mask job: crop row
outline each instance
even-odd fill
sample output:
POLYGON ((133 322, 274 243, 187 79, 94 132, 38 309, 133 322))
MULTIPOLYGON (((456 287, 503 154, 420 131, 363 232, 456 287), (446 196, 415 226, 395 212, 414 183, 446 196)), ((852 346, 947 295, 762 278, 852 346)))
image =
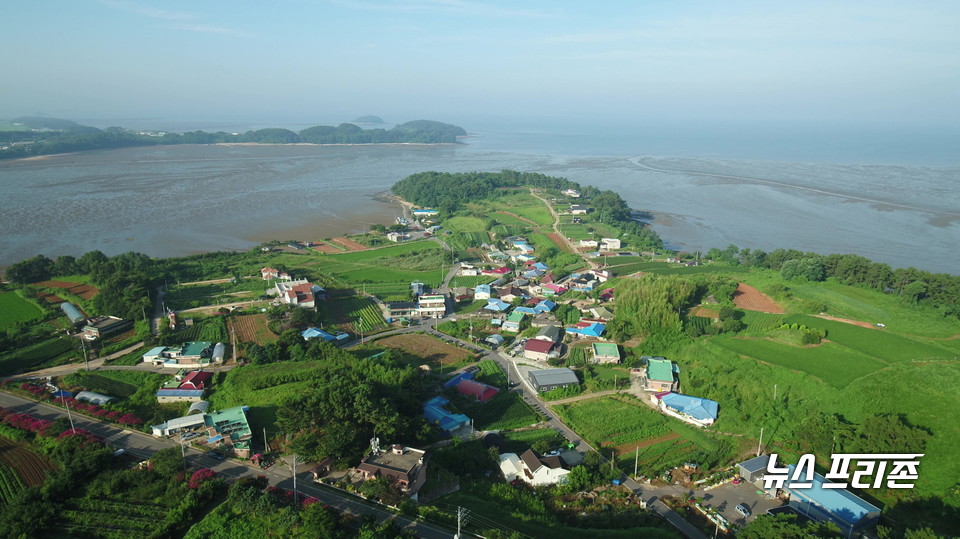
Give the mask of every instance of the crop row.
POLYGON ((76 373, 81 377, 82 383, 87 389, 116 397, 127 398, 134 394, 139 389, 134 385, 95 374, 80 372, 76 373))
POLYGON ((342 308, 348 318, 354 320, 358 317, 363 321, 363 331, 370 331, 385 327, 385 322, 379 308, 373 301, 368 298, 358 297, 353 297, 341 301, 342 308))
POLYGON ((4 504, 10 503, 13 499, 24 487, 23 483, 16 472, 4 464, 0 463, 0 501, 4 504))

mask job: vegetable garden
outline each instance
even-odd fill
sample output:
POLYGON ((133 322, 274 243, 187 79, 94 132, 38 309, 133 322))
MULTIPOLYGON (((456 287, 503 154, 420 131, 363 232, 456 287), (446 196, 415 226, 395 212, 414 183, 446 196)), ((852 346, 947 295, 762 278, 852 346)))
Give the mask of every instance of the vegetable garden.
POLYGON ((361 320, 363 333, 367 333, 386 328, 387 327, 380 308, 374 301, 369 298, 360 296, 354 296, 339 300, 344 314, 351 322, 355 330, 362 329, 357 326, 356 320, 361 320))

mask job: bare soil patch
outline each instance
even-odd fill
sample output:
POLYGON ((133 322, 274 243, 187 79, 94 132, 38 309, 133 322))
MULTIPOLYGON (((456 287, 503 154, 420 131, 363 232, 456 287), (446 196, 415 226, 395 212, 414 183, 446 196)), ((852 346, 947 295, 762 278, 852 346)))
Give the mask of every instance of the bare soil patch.
POLYGON ((58 305, 65 302, 65 300, 56 295, 52 294, 41 293, 36 296, 49 304, 58 305))
POLYGON ((99 291, 98 289, 90 285, 84 284, 80 284, 82 285, 75 286, 68 289, 68 293, 69 292, 84 300, 88 300, 95 296, 99 291))
POLYGON ((679 435, 675 433, 671 433, 660 437, 644 439, 638 442, 632 442, 615 446, 604 446, 607 447, 612 447, 617 450, 618 454, 625 454, 631 452, 663 442, 673 440, 679 438, 679 435))
POLYGON ((35 486, 42 485, 46 479, 47 473, 56 469, 55 465, 47 459, 6 438, 0 437, 0 461, 16 471, 26 486, 35 486))
POLYGON ((342 250, 332 245, 322 242, 314 242, 311 248, 321 253, 330 254, 343 252, 342 250))
POLYGON ((858 326, 871 329, 879 329, 874 325, 867 322, 859 321, 851 319, 842 318, 836 317, 830 315, 822 314, 817 314, 816 317, 828 320, 840 322, 858 326))
POLYGON ((738 287, 733 296, 733 301, 737 307, 746 310, 776 314, 784 314, 785 312, 778 304, 755 288, 743 283, 738 283, 738 287))
POLYGON ((332 239, 333 242, 341 245, 351 251, 367 250, 367 247, 346 237, 338 237, 332 239))
POLYGON ((472 354, 468 351, 443 342, 433 337, 426 335, 403 334, 392 336, 377 340, 376 344, 390 348, 399 349, 410 354, 423 358, 429 362, 436 362, 442 365, 453 365, 472 357, 472 354))
POLYGON ((692 310, 691 315, 694 316, 713 319, 719 318, 719 311, 701 306, 692 310))

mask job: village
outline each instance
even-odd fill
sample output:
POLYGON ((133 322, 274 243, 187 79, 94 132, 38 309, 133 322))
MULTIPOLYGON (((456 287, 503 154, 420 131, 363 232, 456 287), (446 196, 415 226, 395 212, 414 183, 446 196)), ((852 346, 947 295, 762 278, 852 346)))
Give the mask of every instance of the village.
MULTIPOLYGON (((375 282, 343 286, 289 263, 334 242, 283 242, 260 249, 266 258, 282 252, 282 264, 260 266, 253 275, 218 280, 217 303, 177 309, 192 283, 167 286, 159 296, 151 326, 163 343, 122 355, 123 367, 99 357, 98 374, 83 379, 98 382, 75 393, 56 385, 57 369, 47 376, 47 385, 63 403, 85 402, 108 408, 133 392, 111 392, 110 369, 130 369, 162 377, 153 397, 165 420, 143 426, 154 437, 219 461, 238 462, 263 470, 298 466, 296 457, 263 410, 264 396, 232 387, 242 372, 263 368, 253 351, 294 335, 305 349, 319 342, 363 360, 397 352, 431 388, 420 403, 419 417, 432 427, 427 443, 417 444, 410 435, 371 438, 359 463, 331 456, 299 463, 301 473, 319 485, 397 506, 404 498, 427 506, 472 490, 477 478, 451 469, 448 453, 481 460, 489 453, 496 458, 481 466, 482 482, 499 481, 520 489, 551 488, 556 503, 600 518, 605 506, 620 504, 617 514, 656 515, 670 530, 698 538, 712 531, 733 534, 762 514, 790 513, 807 520, 831 523, 850 535, 873 527, 880 509, 850 492, 823 489, 824 476, 816 474, 814 489, 765 488, 762 480, 770 460, 762 443, 746 452, 722 440, 732 435, 713 431, 727 404, 706 397, 710 386, 680 381, 698 378, 658 349, 637 356, 635 341, 615 338, 610 329, 618 311, 618 283, 633 267, 700 268, 700 257, 682 257, 638 249, 623 237, 579 237, 560 233, 592 225, 593 207, 576 189, 566 189, 549 201, 533 193, 551 212, 535 227, 502 227, 459 249, 448 247, 464 234, 451 233, 440 210, 416 207, 380 235, 389 246, 369 248, 355 238, 356 249, 320 254, 320 261, 351 254, 356 261, 398 248, 472 255, 441 267, 442 279, 413 280, 386 290, 375 282), (563 266, 550 267, 558 251, 567 255, 563 266), (591 479, 584 481, 577 469, 590 469, 591 479)), ((132 323, 113 316, 88 317, 69 301, 60 307, 76 329, 74 336, 92 347, 130 330, 132 323)), ((719 308, 706 304, 703 324, 720 325, 719 308)))

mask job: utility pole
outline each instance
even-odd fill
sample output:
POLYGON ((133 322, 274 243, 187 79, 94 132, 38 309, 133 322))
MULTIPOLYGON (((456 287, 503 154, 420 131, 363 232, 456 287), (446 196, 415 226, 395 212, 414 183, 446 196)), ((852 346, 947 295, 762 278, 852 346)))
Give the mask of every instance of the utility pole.
POLYGON ((633 473, 635 480, 638 476, 638 465, 639 449, 638 449, 635 454, 635 460, 634 475, 633 473))
POLYGON ((773 400, 776 401, 777 395, 778 384, 775 384, 774 389, 773 400))
POLYGON ((763 432, 764 428, 761 428, 760 438, 758 444, 757 453, 756 451, 756 456, 760 456, 761 449, 762 443, 763 432))
POLYGON ((267 440, 267 436, 265 427, 263 427, 263 434, 264 442, 265 450, 264 448, 265 453, 269 453, 269 446, 267 440))
POLYGON ((67 412, 68 417, 71 427, 71 433, 76 431, 70 410, 67 404, 64 395, 61 389, 61 399, 67 412))
POLYGON ((295 453, 293 456, 293 479, 294 501, 295 501, 294 508, 299 508, 297 487, 296 484, 296 464, 297 456, 295 453))
POLYGON ((462 507, 458 506, 457 513, 457 532, 453 539, 458 539, 462 536, 461 534, 462 528, 466 523, 469 516, 469 510, 462 507))
POLYGON ((85 368, 88 372, 90 370, 89 366, 87 352, 86 354, 85 347, 85 337, 81 337, 81 341, 83 357, 85 364, 85 368))

